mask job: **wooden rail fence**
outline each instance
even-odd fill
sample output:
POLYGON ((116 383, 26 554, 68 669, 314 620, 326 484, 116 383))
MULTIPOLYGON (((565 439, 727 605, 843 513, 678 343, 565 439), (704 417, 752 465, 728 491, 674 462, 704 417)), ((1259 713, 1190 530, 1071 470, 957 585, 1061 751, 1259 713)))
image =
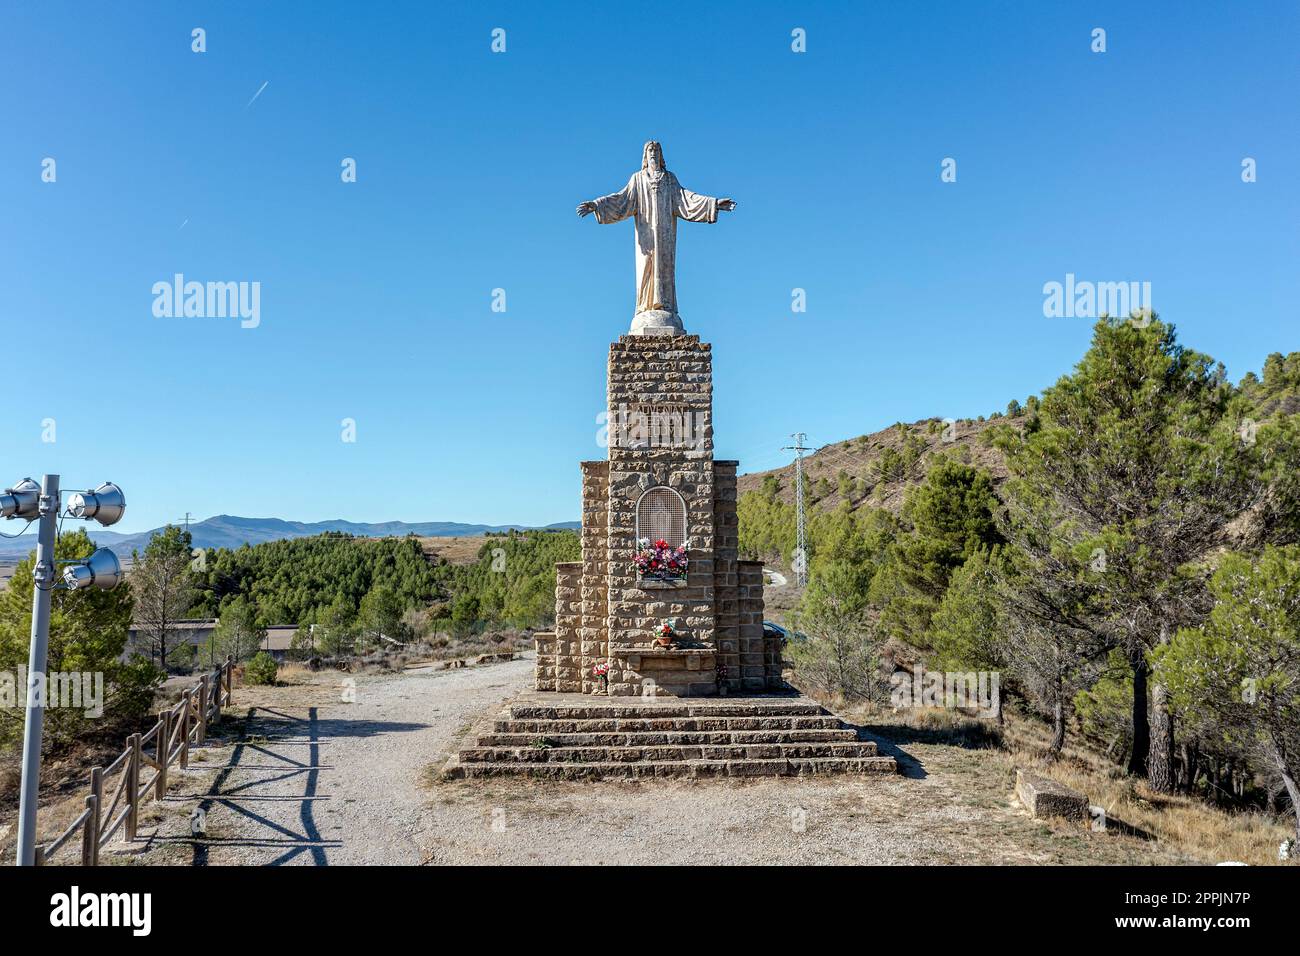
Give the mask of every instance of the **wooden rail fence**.
POLYGON ((44 866, 81 831, 81 865, 98 866, 99 851, 121 829, 123 842, 130 843, 135 839, 141 805, 151 793, 154 800, 162 800, 168 789, 168 768, 177 762, 182 770, 188 766, 191 743, 201 746, 205 741, 209 722, 219 719, 223 708, 231 703, 234 657, 228 657, 221 666, 202 675, 198 683, 183 692, 177 704, 160 712, 156 723, 146 732, 131 735, 123 752, 106 767, 92 767, 84 811, 53 841, 36 845, 35 864, 44 866), (104 794, 116 774, 116 782, 106 802, 104 794), (152 770, 152 775, 142 781, 145 769, 152 770))

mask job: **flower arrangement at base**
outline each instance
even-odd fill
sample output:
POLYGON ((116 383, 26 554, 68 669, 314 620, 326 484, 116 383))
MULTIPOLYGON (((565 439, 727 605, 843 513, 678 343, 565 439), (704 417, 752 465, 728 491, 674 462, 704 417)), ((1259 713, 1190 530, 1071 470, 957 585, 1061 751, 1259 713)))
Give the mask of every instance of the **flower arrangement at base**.
POLYGON ((676 623, 676 618, 664 622, 660 627, 656 639, 656 643, 662 647, 671 647, 676 641, 678 634, 675 627, 676 623))
POLYGON ((607 659, 595 664, 592 668, 592 675, 601 679, 601 688, 607 691, 608 687, 608 675, 611 668, 611 661, 607 659))
POLYGON ((633 559, 640 578, 667 581, 680 581, 686 579, 688 568, 688 541, 674 548, 662 539, 652 542, 647 537, 638 540, 638 550, 633 559))

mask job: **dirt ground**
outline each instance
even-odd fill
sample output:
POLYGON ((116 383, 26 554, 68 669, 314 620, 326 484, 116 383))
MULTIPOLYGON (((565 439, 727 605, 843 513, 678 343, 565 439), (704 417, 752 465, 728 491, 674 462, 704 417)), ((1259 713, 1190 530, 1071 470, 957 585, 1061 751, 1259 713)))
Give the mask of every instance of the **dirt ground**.
POLYGON ((461 565, 472 564, 477 561, 479 551, 488 538, 483 535, 453 537, 445 536, 426 536, 418 539, 425 553, 439 556, 451 564, 461 565))
POLYGON ((221 738, 200 749, 165 801, 149 805, 136 846, 127 853, 114 843, 103 862, 188 865, 509 864, 828 864, 1091 864, 1212 862, 1136 832, 1095 833, 1082 826, 1031 820, 1012 796, 1014 769, 989 751, 928 742, 927 735, 904 728, 870 728, 883 749, 901 762, 899 776, 768 779, 745 781, 562 782, 522 780, 442 780, 436 772, 453 752, 531 681, 533 662, 523 660, 447 671, 418 668, 391 675, 302 674, 289 686, 239 689, 221 738), (191 833, 197 810, 202 811, 201 836, 191 833))

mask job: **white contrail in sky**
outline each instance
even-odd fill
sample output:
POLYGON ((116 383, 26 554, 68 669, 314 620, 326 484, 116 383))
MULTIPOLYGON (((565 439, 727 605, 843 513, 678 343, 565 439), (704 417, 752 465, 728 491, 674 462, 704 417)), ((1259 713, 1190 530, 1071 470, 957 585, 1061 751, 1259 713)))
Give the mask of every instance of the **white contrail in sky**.
POLYGON ((267 86, 270 81, 265 81, 249 101, 246 105, 246 109, 251 106, 253 102, 257 99, 267 86))

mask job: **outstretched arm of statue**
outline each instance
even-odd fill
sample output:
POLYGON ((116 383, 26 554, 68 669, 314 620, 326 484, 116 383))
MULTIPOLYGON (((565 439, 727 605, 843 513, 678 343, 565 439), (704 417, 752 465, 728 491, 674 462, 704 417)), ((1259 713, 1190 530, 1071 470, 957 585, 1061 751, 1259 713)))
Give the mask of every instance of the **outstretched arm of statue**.
POLYGON ((709 223, 716 222, 718 213, 722 211, 733 211, 737 204, 731 198, 717 198, 701 195, 679 186, 676 194, 674 211, 677 216, 688 221, 709 223))
POLYGON ((623 189, 615 193, 581 203, 576 209, 580 218, 593 213, 597 221, 602 224, 618 222, 637 214, 637 206, 635 185, 635 176, 623 189))

